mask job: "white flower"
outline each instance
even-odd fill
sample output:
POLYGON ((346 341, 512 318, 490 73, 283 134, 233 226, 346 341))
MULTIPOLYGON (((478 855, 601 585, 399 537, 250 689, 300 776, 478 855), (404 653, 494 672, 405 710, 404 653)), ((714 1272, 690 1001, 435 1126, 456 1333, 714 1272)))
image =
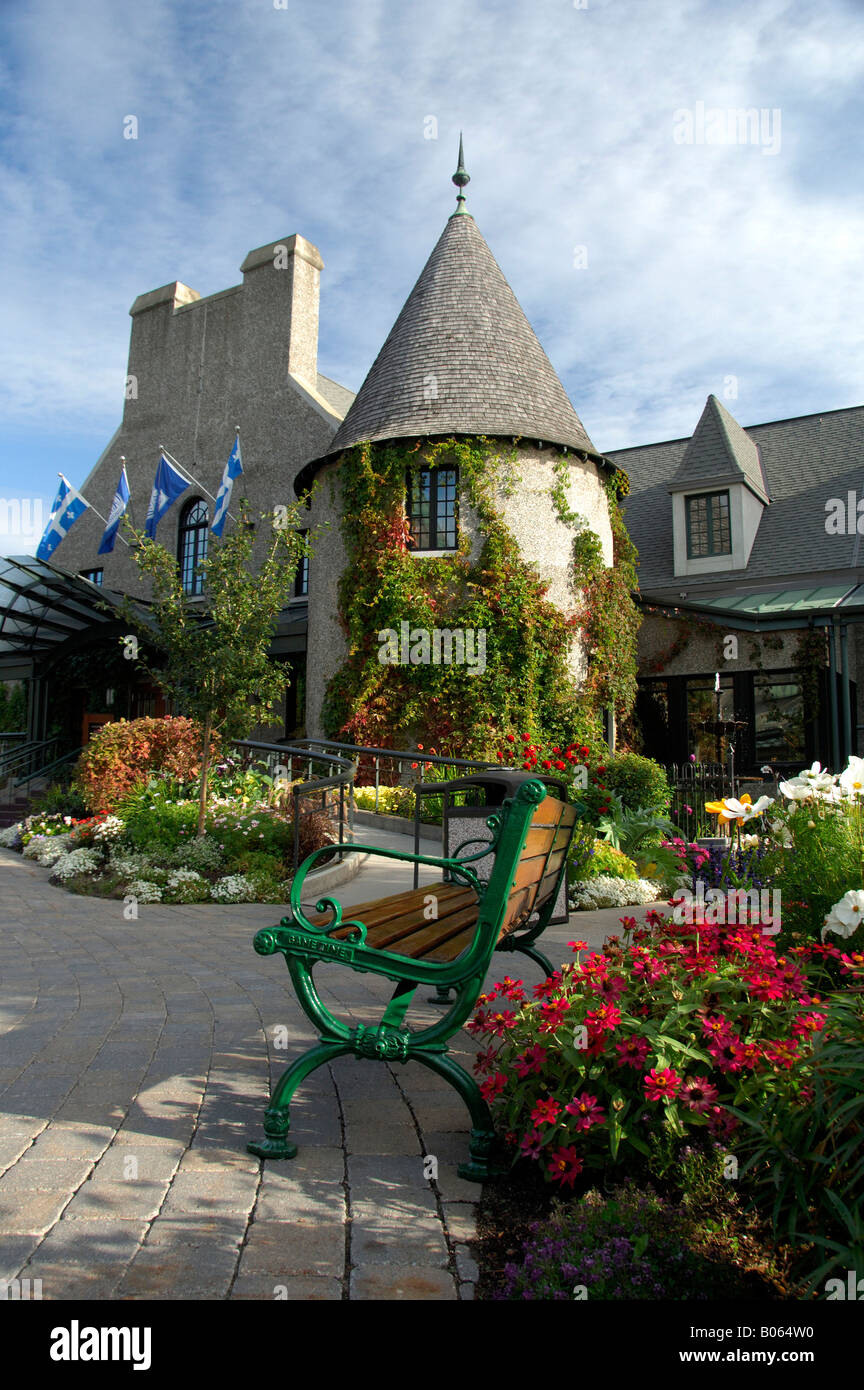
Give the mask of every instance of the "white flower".
POLYGON ((737 820, 746 822, 760 814, 770 806, 774 804, 774 799, 763 795, 753 804, 728 797, 723 799, 723 804, 726 812, 737 820))
POLYGON ((844 793, 851 797, 858 798, 864 794, 864 759, 853 755, 849 759, 846 769, 840 774, 839 783, 844 793))
POLYGON ((124 896, 134 897, 139 904, 158 903, 162 901, 162 891, 160 887, 151 881, 138 879, 131 881, 124 890, 124 896))
POLYGON ((851 936, 864 918, 864 890, 849 890, 838 902, 833 905, 826 917, 822 932, 823 941, 828 930, 845 938, 851 936))
POLYGON ((93 873, 99 869, 101 862, 99 854, 91 848, 82 847, 61 855, 51 869, 51 879, 64 881, 80 874, 93 873))
POLYGON ((256 894, 255 886, 250 879, 243 875, 227 875, 219 879, 211 888, 211 896, 214 901, 233 903, 254 901, 256 894))
POLYGON ((646 879, 626 879, 603 875, 599 876, 572 884, 569 896, 569 906, 575 910, 593 910, 605 907, 622 907, 646 904, 660 900, 664 894, 660 885, 646 879))
POLYGON ((779 782, 779 791, 788 801, 806 801, 812 799, 814 793, 810 784, 800 777, 779 782))

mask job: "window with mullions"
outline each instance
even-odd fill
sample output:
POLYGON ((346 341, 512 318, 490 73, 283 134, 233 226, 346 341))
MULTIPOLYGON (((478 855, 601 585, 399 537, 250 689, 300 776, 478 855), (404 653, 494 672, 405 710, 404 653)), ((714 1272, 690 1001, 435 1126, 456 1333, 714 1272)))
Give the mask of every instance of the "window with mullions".
POLYGON ((185 593, 191 596, 201 595, 204 587, 204 574, 197 568, 206 557, 207 551, 208 523, 208 508, 203 499, 195 499, 186 504, 181 514, 178 530, 178 559, 180 567, 182 586, 185 593))
POLYGON ((687 554, 690 559, 732 554, 731 541, 729 491, 686 497, 687 554))
POLYGON ((104 570, 100 568, 80 572, 80 577, 102 587, 104 574, 104 570))
POLYGON ((457 468, 442 468, 433 469, 422 468, 408 476, 408 517, 415 550, 455 550, 457 546, 457 468))

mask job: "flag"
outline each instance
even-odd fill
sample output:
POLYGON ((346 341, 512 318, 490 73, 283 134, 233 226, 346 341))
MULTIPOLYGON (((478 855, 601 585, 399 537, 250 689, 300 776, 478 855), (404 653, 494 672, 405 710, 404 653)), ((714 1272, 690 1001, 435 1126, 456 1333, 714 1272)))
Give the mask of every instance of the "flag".
POLYGON ((155 540, 158 523, 185 489, 189 486, 189 481, 169 462, 163 452, 159 460, 150 501, 145 522, 145 532, 151 539, 155 540))
POLYGON ((130 493, 126 472, 125 463, 122 468, 120 477, 113 501, 104 533, 98 549, 98 554, 105 554, 113 551, 121 519, 128 505, 130 493))
POLYGON ((41 560, 48 560, 74 523, 90 505, 61 473, 60 483, 47 526, 37 549, 36 557, 41 560))
POLYGON ((216 536, 221 537, 230 502, 234 479, 243 472, 241 458, 239 434, 238 434, 224 470, 221 483, 214 507, 214 514, 211 530, 216 536))

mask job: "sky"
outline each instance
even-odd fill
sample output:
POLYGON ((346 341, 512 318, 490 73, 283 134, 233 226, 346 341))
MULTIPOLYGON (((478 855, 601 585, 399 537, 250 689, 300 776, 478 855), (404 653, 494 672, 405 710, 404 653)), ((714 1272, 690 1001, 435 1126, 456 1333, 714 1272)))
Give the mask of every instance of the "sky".
POLYGON ((468 204, 595 444, 602 451, 691 435, 711 391, 746 425, 862 404, 864 0, 654 0, 350 0, 27 0, 0 0, 0 305, 0 554, 29 553, 50 509, 59 471, 80 486, 121 420, 132 301, 141 293, 177 279, 206 295, 240 282, 239 264, 250 249, 299 231, 323 256, 318 370, 357 390, 452 211, 459 131, 464 133, 468 204))

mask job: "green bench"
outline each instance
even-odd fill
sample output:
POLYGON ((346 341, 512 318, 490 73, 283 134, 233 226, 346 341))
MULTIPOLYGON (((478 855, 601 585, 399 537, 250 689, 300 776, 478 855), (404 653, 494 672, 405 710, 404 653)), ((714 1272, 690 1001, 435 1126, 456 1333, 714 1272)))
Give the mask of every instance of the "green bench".
POLYGON ((307 916, 300 903, 305 877, 323 849, 312 854, 302 863, 292 884, 290 912, 279 925, 258 931, 253 946, 260 955, 283 954, 301 1007, 319 1031, 319 1042, 289 1066, 274 1088, 264 1119, 265 1139, 248 1144, 248 1151, 264 1159, 293 1159, 298 1149, 288 1138, 291 1098, 312 1071, 344 1054, 388 1062, 418 1061, 450 1082, 468 1106, 472 1124, 468 1162, 458 1169, 461 1177, 480 1182, 500 1171, 494 1160, 494 1132, 490 1111, 473 1077, 448 1055, 448 1039, 462 1027, 476 1005, 494 950, 523 950, 550 975, 553 968, 533 945, 554 912, 576 818, 576 808, 549 794, 539 778, 513 773, 509 795, 486 820, 492 841, 466 840, 452 857, 429 857, 363 845, 345 846, 369 854, 442 868, 447 880, 355 906, 346 918, 338 901, 327 896, 317 903, 317 915, 307 916), (395 982, 393 993, 377 1026, 350 1026, 332 1016, 317 992, 312 971, 318 961, 336 961, 360 972, 381 975, 395 982), (442 1017, 414 1032, 403 1023, 417 987, 430 984, 456 994, 442 1017), (481 878, 473 866, 488 858, 491 870, 481 878), (479 844, 473 853, 458 853, 479 844))

